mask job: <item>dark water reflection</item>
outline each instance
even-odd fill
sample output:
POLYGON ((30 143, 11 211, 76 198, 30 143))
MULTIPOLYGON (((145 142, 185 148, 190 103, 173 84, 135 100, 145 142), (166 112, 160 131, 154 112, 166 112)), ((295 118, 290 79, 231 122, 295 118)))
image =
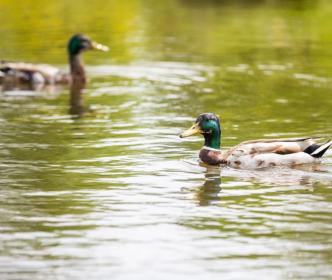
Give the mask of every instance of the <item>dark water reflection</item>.
POLYGON ((0 2, 0 13, 2 19, 0 48, 3 58, 57 64, 66 69, 65 41, 73 32, 82 31, 112 47, 111 54, 86 53, 85 57, 90 80, 87 86, 23 88, 1 88, 0 98, 0 279, 168 279, 259 279, 268 275, 268 279, 331 279, 331 214, 332 152, 319 165, 254 171, 209 167, 197 163, 197 153, 203 139, 194 138, 184 141, 178 138, 180 131, 189 126, 199 112, 213 111, 221 115, 223 131, 222 145, 226 148, 246 139, 266 137, 331 136, 331 62, 331 4, 327 1, 249 1, 204 1, 97 1, 89 3, 58 1, 45 6, 42 1, 35 1, 35 8, 23 13, 19 2, 0 2))
POLYGON ((197 193, 197 200, 199 201, 199 205, 202 206, 207 206, 211 204, 212 202, 216 202, 220 201, 220 197, 219 194, 222 189, 222 182, 220 172, 221 172, 221 168, 217 167, 211 167, 207 166, 207 169, 205 175, 205 180, 203 185, 198 188, 197 193))
POLYGON ((84 106, 84 100, 83 95, 85 87, 85 83, 77 82, 73 82, 70 86, 70 92, 69 113, 73 115, 82 116, 87 110, 84 106))

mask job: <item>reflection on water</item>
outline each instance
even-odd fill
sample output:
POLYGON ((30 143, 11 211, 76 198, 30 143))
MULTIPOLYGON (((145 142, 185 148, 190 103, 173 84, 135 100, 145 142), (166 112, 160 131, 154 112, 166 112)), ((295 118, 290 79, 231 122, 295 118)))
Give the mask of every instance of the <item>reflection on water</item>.
POLYGON ((199 201, 199 205, 202 206, 206 206, 211 204, 209 203, 214 201, 216 202, 220 200, 219 192, 222 190, 222 183, 221 176, 220 171, 221 173, 221 168, 217 167, 209 167, 209 165, 206 169, 205 178, 204 184, 200 187, 199 188, 197 192, 197 200, 199 201))
POLYGON ((75 115, 81 116, 83 115, 85 111, 84 104, 83 96, 83 92, 85 88, 85 83, 84 83, 77 81, 74 80, 72 84, 70 86, 70 98, 69 107, 70 105, 69 112, 70 114, 75 115))
POLYGON ((181 141, 178 133, 191 124, 193 117, 202 112, 213 111, 221 116, 223 128, 222 146, 226 149, 244 140, 265 137, 300 137, 308 135, 331 136, 331 66, 327 57, 331 57, 331 3, 326 1, 249 1, 152 1, 96 1, 92 3, 58 1, 47 5, 36 0, 34 8, 22 14, 20 2, 6 1, 0 3, 0 14, 3 20, 0 45, 1 55, 9 59, 65 65, 66 57, 63 52, 66 38, 79 30, 113 47, 110 53, 98 55, 86 54, 88 85, 73 84, 70 88, 1 88, 0 98, 0 279, 83 279, 136 279, 256 279, 266 274, 271 279, 331 279, 331 215, 332 151, 319 165, 249 171, 199 165, 197 153, 202 142, 199 137, 181 141), (94 109, 95 115, 85 114, 87 104, 94 109))

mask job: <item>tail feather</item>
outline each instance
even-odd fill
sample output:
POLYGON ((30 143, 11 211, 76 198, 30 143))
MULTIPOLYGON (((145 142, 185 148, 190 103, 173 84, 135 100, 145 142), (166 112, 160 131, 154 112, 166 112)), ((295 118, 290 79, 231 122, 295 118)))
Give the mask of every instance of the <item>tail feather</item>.
POLYGON ((327 141, 327 142, 321 145, 313 144, 308 147, 303 151, 308 154, 315 158, 319 158, 323 156, 325 152, 329 149, 332 144, 332 141, 330 140, 327 141))

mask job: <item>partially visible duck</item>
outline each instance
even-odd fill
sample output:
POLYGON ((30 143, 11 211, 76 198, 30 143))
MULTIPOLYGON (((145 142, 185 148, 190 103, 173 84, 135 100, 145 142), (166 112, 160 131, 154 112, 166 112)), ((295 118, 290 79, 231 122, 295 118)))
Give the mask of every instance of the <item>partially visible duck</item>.
POLYGON ((70 68, 70 73, 64 73, 57 68, 50 65, 42 64, 34 64, 19 62, 12 62, 0 61, 0 83, 8 83, 17 85, 21 83, 40 84, 70 83, 74 80, 84 83, 86 82, 86 76, 84 66, 81 57, 81 52, 94 49, 102 51, 109 51, 108 47, 93 41, 88 37, 82 34, 76 34, 71 37, 67 45, 70 68))
POLYGON ((214 113, 205 113, 198 116, 193 126, 189 129, 183 132, 180 136, 181 138, 190 136, 196 134, 202 134, 205 140, 205 144, 200 151, 199 156, 204 163, 211 165, 228 165, 235 168, 254 169, 278 166, 291 166, 305 164, 316 163, 332 145, 332 141, 330 140, 323 144, 316 144, 313 138, 268 139, 254 140, 243 142, 235 146, 224 152, 220 150, 221 127, 219 119, 214 113))

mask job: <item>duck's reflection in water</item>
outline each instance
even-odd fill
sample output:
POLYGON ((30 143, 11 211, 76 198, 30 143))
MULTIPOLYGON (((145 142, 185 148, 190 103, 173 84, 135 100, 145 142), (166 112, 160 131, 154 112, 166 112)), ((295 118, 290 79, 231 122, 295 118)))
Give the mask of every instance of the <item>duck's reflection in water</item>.
POLYGON ((254 184, 266 185, 287 186, 306 186, 311 187, 318 182, 323 183, 332 182, 332 173, 329 171, 328 167, 320 163, 314 164, 300 165, 292 167, 278 167, 255 170, 245 170, 229 168, 223 168, 221 174, 224 177, 231 177, 236 179, 236 181, 243 181, 250 182, 254 184))
POLYGON ((204 165, 206 166, 205 179, 204 184, 200 187, 196 193, 196 198, 198 201, 200 206, 205 206, 210 205, 212 201, 218 201, 219 199, 219 195, 218 195, 221 190, 221 167, 208 166, 204 165))
POLYGON ((0 93, 4 96, 11 97, 9 96, 16 97, 39 96, 49 96, 51 93, 54 97, 64 89, 63 85, 52 84, 30 83, 17 83, 10 81, 2 81, 2 83, 0 79, 0 93))
POLYGON ((83 93, 85 88, 85 84, 84 82, 76 81, 74 80, 70 87, 70 91, 69 108, 69 114, 74 115, 80 117, 86 112, 86 108, 84 106, 83 93))
POLYGON ((312 165, 301 165, 294 167, 285 167, 254 170, 247 170, 230 168, 225 166, 223 167, 215 167, 202 164, 200 165, 205 168, 205 179, 203 185, 196 189, 195 194, 195 198, 200 206, 206 206, 214 203, 220 201, 222 186, 222 176, 224 179, 224 183, 222 195, 227 197, 231 193, 235 192, 239 195, 236 185, 240 188, 243 195, 250 192, 252 186, 258 187, 264 192, 263 188, 270 189, 270 191, 272 186, 276 192, 279 191, 300 189, 307 191, 314 191, 317 186, 327 186, 331 184, 332 180, 332 173, 328 166, 319 163, 312 165))

